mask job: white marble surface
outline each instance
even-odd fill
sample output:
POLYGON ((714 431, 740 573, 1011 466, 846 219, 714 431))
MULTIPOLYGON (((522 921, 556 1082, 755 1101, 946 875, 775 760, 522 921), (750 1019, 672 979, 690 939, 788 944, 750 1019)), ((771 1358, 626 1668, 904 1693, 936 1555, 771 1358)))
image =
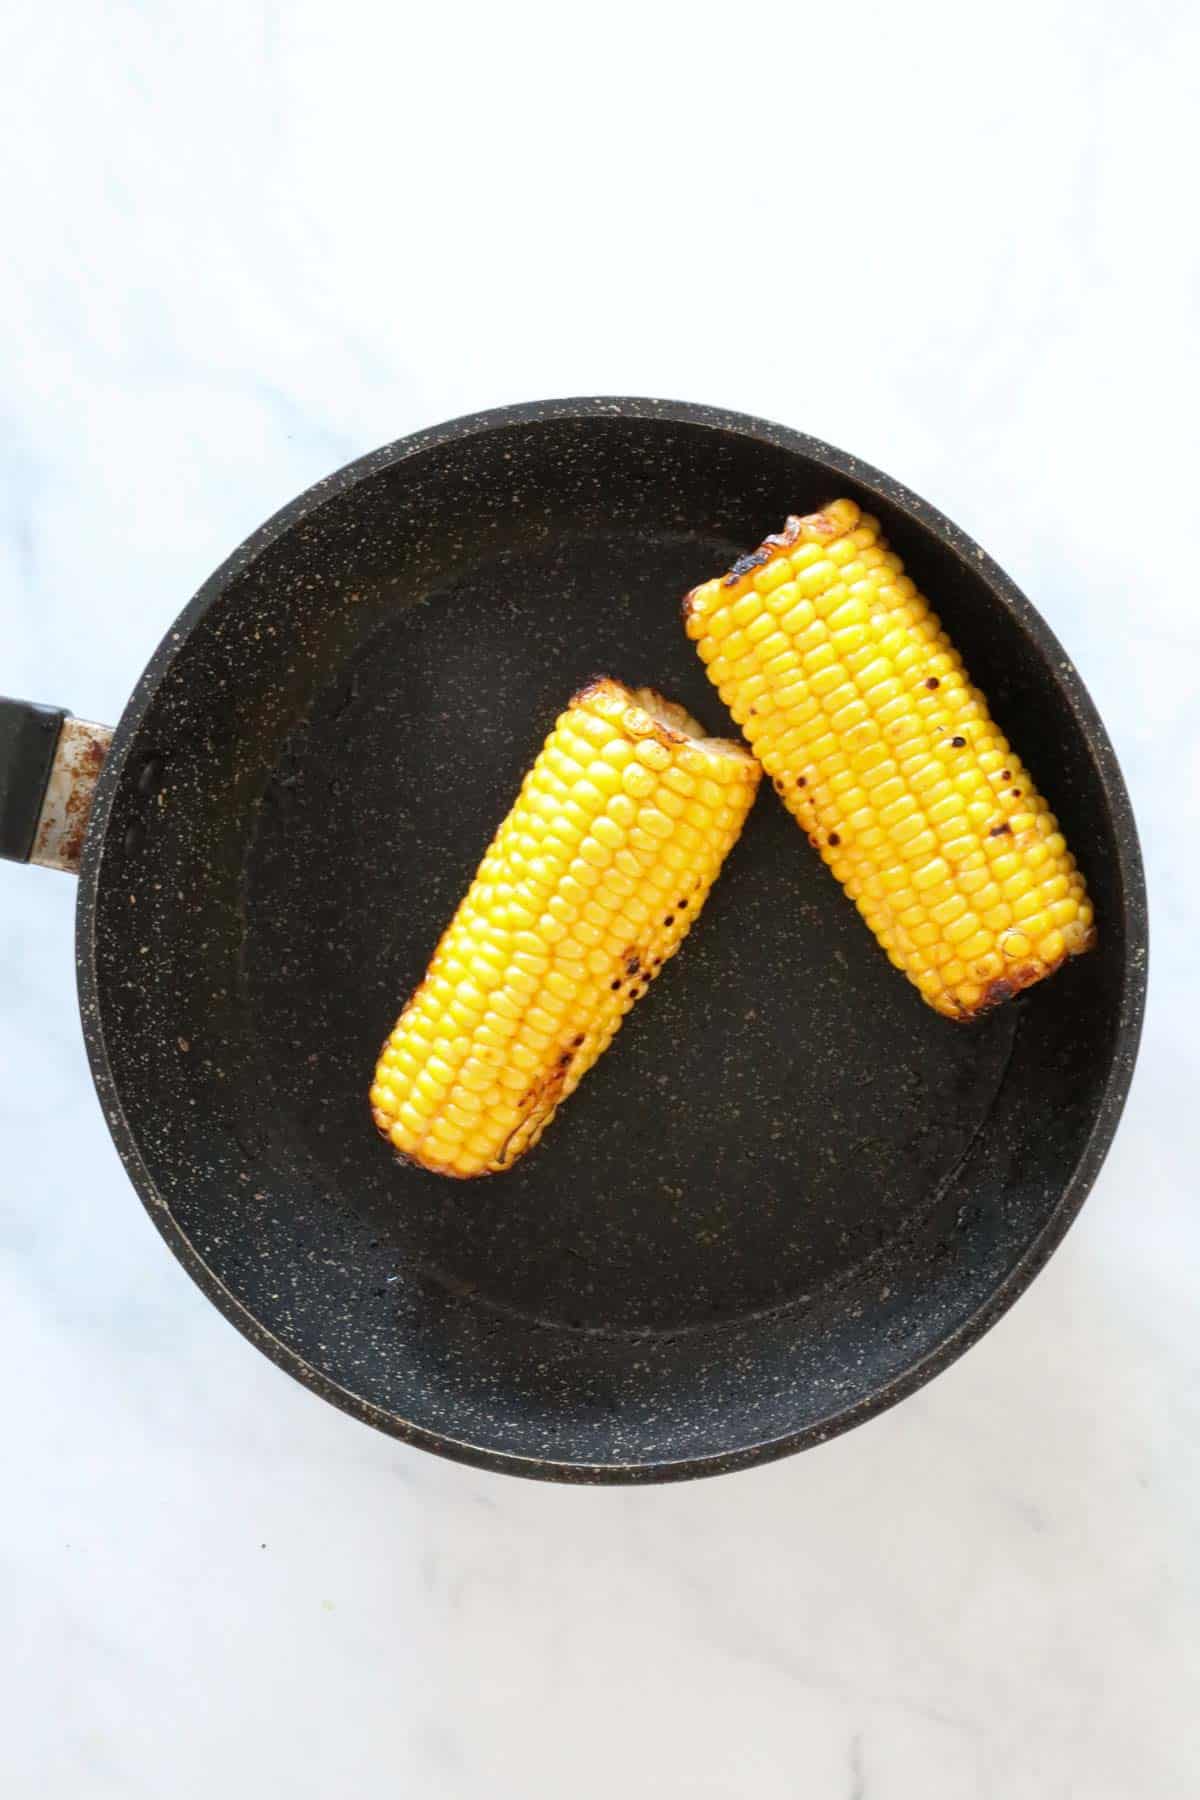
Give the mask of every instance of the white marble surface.
POLYGON ((1036 600, 1075 656, 1115 736, 1138 805, 1155 905, 1154 988, 1140 1073, 1117 1146, 1081 1220, 1036 1288, 966 1360, 901 1409, 808 1457, 721 1481, 638 1493, 545 1489, 438 1463, 353 1424, 276 1373, 211 1310, 158 1241, 116 1162, 88 1082, 73 993, 71 881, 0 865, 0 1343, 5 1397, 0 1529, 0 1787, 15 1800, 188 1800, 212 1794, 518 1800, 660 1796, 731 1800, 1171 1800, 1200 1792, 1195 1706, 1200 1615, 1196 1144, 1199 639, 1190 533, 1197 476, 1200 257, 1183 157, 1195 149, 1200 30, 1188 1, 834 9, 548 9, 160 1, 11 0, 1 14, 0 687, 112 719, 171 616, 227 550, 279 503, 345 459, 420 425, 496 402, 584 391, 672 394, 768 413, 827 437, 901 476, 981 539, 1036 600))

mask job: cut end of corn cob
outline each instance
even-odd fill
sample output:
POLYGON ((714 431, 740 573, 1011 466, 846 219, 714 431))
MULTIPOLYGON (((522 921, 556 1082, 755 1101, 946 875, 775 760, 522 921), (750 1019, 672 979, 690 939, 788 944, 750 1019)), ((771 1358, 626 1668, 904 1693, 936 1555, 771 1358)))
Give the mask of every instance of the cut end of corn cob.
POLYGON ((373 1121, 400 1157, 442 1174, 465 1178, 501 1172, 535 1144, 561 1104, 612 1040, 623 1019, 686 936, 754 801, 760 766, 739 742, 708 738, 690 713, 655 693, 599 677, 577 694, 556 722, 419 985, 382 1049, 370 1095, 373 1121))
POLYGON ((684 599, 685 624, 712 679, 786 805, 855 903, 885 951, 935 1009, 953 1019, 968 1019, 1042 979, 1095 944, 1093 908, 1053 815, 997 725, 936 617, 883 539, 878 523, 849 499, 837 499, 814 514, 788 517, 784 530, 684 599))

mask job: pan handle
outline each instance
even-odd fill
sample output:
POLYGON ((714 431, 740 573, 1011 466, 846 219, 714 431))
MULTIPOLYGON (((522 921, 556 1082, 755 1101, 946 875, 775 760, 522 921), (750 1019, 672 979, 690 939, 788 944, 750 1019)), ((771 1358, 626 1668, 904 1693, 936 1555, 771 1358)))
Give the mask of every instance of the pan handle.
POLYGON ((110 728, 74 718, 66 710, 0 697, 0 857, 77 874, 97 780, 113 735, 110 728))

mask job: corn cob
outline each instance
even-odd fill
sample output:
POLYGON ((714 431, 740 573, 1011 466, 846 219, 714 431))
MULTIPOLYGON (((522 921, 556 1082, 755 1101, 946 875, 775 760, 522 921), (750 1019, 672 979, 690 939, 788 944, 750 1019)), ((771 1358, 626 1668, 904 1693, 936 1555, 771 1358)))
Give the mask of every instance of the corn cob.
POLYGON ((601 679, 584 688, 559 717, 419 985, 382 1049, 370 1095, 374 1121, 401 1156, 443 1174, 465 1178, 502 1171, 537 1142, 559 1105, 606 1048, 629 1010, 686 936, 753 802, 761 770, 741 744, 706 738, 691 715, 652 692, 601 679))
POLYGON ((890 956, 937 1012, 962 1020, 1034 983, 1094 944, 1093 908, 1055 819, 996 724, 943 629, 871 519, 845 498, 806 518, 795 517, 724 576, 694 589, 684 602, 686 625, 709 674, 785 803, 890 956))

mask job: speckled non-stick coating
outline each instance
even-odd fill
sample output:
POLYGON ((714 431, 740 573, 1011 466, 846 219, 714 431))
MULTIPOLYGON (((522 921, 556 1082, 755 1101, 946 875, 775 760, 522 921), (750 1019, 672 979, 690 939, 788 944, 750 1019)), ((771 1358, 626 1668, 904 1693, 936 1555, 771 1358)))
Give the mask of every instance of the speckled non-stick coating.
POLYGON ((756 420, 645 401, 564 402, 485 415, 391 447, 320 485, 258 534, 205 587, 158 652, 119 728, 93 816, 81 889, 80 976, 92 1064, 117 1142, 158 1225, 198 1280, 252 1339, 316 1390, 399 1436, 499 1468, 567 1479, 650 1479, 713 1472, 815 1442, 899 1397, 976 1337, 1041 1266, 1088 1190, 1116 1124, 1136 1047, 1144 983, 1145 911, 1134 828, 1112 752, 1077 677, 1043 623, 983 554, 914 496, 834 450, 756 420), (594 672, 658 686, 720 732, 730 728, 678 623, 679 597, 784 519, 847 492, 878 513, 1060 815, 1098 903, 1102 949, 971 1028, 936 1017, 892 968, 767 786, 694 934, 535 1150, 512 1174, 461 1185, 397 1165, 375 1135, 364 1099, 375 1054, 559 707, 594 672))

